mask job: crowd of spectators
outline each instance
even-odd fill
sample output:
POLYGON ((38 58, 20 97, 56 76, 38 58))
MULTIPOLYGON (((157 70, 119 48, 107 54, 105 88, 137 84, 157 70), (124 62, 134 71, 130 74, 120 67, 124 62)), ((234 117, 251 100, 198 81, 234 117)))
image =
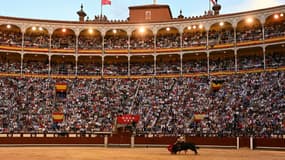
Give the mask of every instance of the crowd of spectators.
MULTIPOLYGON (((173 78, 156 78, 122 79, 116 78, 106 79, 102 77, 98 79, 63 79, 18 77, 0 76, 0 133, 28 133, 37 132, 41 133, 56 132, 91 132, 104 131, 111 132, 116 126, 116 116, 127 114, 140 114, 140 120, 135 126, 135 132, 141 133, 209 135, 223 136, 250 135, 269 137, 273 135, 285 135, 285 71, 280 71, 235 74, 224 76, 200 76, 173 78), (55 85, 62 82, 67 84, 66 96, 58 97, 55 85), (223 82, 220 89, 213 90, 211 81, 221 78, 223 82), (55 112, 64 114, 63 122, 54 121, 53 116, 55 112), (204 115, 200 120, 196 119, 195 115, 204 115)), ((207 58, 200 58, 182 61, 182 69, 179 57, 173 61, 157 61, 156 66, 152 63, 130 63, 130 71, 127 63, 110 63, 102 64, 92 63, 86 64, 82 62, 77 65, 72 62, 57 61, 51 62, 32 60, 19 60, 8 58, 8 53, 1 53, 0 62, 0 73, 46 74, 50 73, 56 75, 75 75, 76 71, 78 75, 109 75, 113 76, 126 75, 143 75, 164 74, 169 75, 183 73, 202 73, 235 70, 235 61, 234 57, 222 58, 210 57, 208 69, 207 58)), ((128 39, 127 35, 106 35, 103 42, 101 37, 78 37, 78 48, 83 50, 94 49, 103 49, 104 42, 104 50, 121 49, 152 49, 156 45, 156 49, 171 48, 206 46, 207 40, 207 31, 195 31, 182 32, 182 37, 177 33, 170 33, 158 35, 154 43, 154 37, 147 37, 141 38, 137 37, 128 39)), ((24 41, 22 32, 7 29, 0 32, 0 45, 5 46, 43 48, 62 49, 76 49, 76 35, 53 35, 51 41, 48 35, 34 35, 24 34, 24 41)), ((237 70, 257 69, 266 67, 271 68, 285 67, 285 54, 281 51, 266 52, 265 59, 261 53, 252 54, 238 53, 237 58, 237 70)), ((245 26, 237 28, 236 38, 238 43, 259 40, 263 38, 261 25, 245 26)), ((209 34, 209 45, 234 43, 233 30, 223 30, 219 31, 211 30, 209 34)), ((265 39, 284 36, 285 31, 284 22, 273 24, 265 25, 265 39)))
MULTIPOLYGON (((130 43, 128 40, 128 36, 123 34, 108 35, 104 37, 104 47, 106 50, 119 49, 128 49, 130 46, 130 49, 149 49, 154 48, 154 43, 156 43, 156 48, 178 48, 183 47, 183 48, 199 46, 206 46, 207 36, 207 32, 204 30, 198 30, 192 28, 192 30, 185 30, 182 34, 182 45, 181 47, 181 41, 179 33, 172 33, 158 34, 156 38, 156 42, 154 42, 154 37, 149 35, 132 37, 130 39, 130 43)), ((262 40, 262 29, 261 25, 257 24, 251 25, 246 25, 238 27, 236 33, 237 43, 255 40, 262 40)), ((24 41, 23 46, 29 48, 49 48, 50 44, 49 35, 43 32, 36 33, 28 33, 24 34, 24 41)), ((209 45, 224 44, 229 44, 234 42, 234 33, 233 29, 210 30, 208 33, 209 39, 209 45)), ((0 44, 6 46, 13 46, 22 47, 22 38, 23 36, 21 32, 16 30, 7 30, 9 29, 0 31, 0 44)), ((52 35, 51 44, 51 48, 56 49, 75 49, 76 43, 76 39, 75 35, 52 35)), ((78 48, 83 50, 98 49, 102 49, 102 37, 100 36, 90 37, 92 36, 78 36, 78 48)), ((266 23, 264 27, 264 35, 266 39, 284 36, 285 32, 284 21, 277 21, 279 22, 266 23)))
POLYGON ((21 131, 26 132, 39 131, 39 128, 49 130, 53 123, 51 116, 53 109, 54 90, 52 86, 52 80, 46 79, 22 78, 11 78, 7 77, 5 78, 1 77, 0 80, 0 84, 1 88, 0 97, 1 126, 1 132, 19 132, 21 131))
POLYGON ((205 46, 206 46, 207 42, 207 35, 205 31, 195 31, 197 32, 192 31, 190 32, 184 32, 183 35, 183 44, 182 44, 184 48, 190 47, 205 46))
POLYGON ((97 76, 95 75, 100 76, 102 73, 101 74, 102 70, 102 64, 98 63, 89 63, 85 64, 83 63, 79 63, 78 65, 78 69, 77 74, 80 75, 84 75, 93 76, 91 75, 95 76, 93 75, 97 76))
MULTIPOLYGON (((127 36, 106 36, 104 39, 104 46, 106 50, 119 49, 128 49, 130 42, 130 49, 145 49, 154 48, 154 41, 153 37, 141 37, 131 38, 129 43, 127 36)), ((183 41, 182 43, 183 47, 202 46, 206 46, 206 32, 184 32, 183 35, 183 41)), ((180 48, 180 34, 167 34, 165 35, 158 35, 156 41, 156 48, 180 48)), ((49 35, 34 35, 24 35, 24 47, 35 48, 49 48, 49 35)), ((64 36, 66 37, 58 36, 52 36, 51 48, 58 49, 75 49, 75 36, 64 36)), ((98 49, 102 49, 102 37, 88 37, 80 36, 78 40, 78 48, 83 50, 98 49)), ((22 43, 22 34, 13 32, 0 32, 0 44, 4 45, 15 46, 21 47, 22 43)), ((232 32, 228 31, 223 31, 220 33, 212 31, 214 32, 209 32, 209 39, 217 41, 218 44, 230 43, 233 41, 233 37, 232 32)), ((249 35, 243 35, 243 37, 247 37, 249 35)))
POLYGON ((29 48, 49 48, 49 35, 45 34, 28 34, 30 35, 25 35, 24 38, 24 47, 29 48))
POLYGON ((282 71, 275 72, 268 72, 232 75, 221 77, 164 78, 126 79, 66 79, 62 80, 45 78, 34 78, 0 77, 0 84, 0 132, 38 132, 42 133, 53 132, 85 132, 106 131, 111 132, 115 124, 115 120, 118 115, 129 114, 139 114, 141 118, 136 125, 136 133, 182 134, 232 136, 239 135, 253 135, 266 137, 285 133, 285 127, 284 123, 285 115, 284 109, 285 103, 285 73, 282 71), (55 86, 58 81, 64 81, 68 87, 65 98, 61 101, 57 101, 55 86), (223 79, 222 87, 217 91, 211 90, 210 84, 212 79, 223 79), (54 122, 52 116, 53 112, 61 112, 65 115, 63 122, 54 122), (206 116, 199 121, 194 118, 196 114, 203 114, 206 116))
POLYGON ((129 47, 128 37, 126 36, 121 35, 123 36, 116 36, 112 35, 114 36, 106 36, 104 39, 104 48, 105 50, 120 49, 128 49, 129 47))
POLYGON ((262 54, 245 54, 243 55, 238 55, 238 70, 257 69, 255 68, 264 68, 264 59, 262 54))
POLYGON ((271 52, 273 53, 268 53, 266 56, 266 68, 277 68, 283 66, 285 66, 285 57, 284 55, 285 53, 281 52, 271 52))
POLYGON ((60 75, 75 75, 76 70, 75 68, 75 64, 73 63, 51 63, 51 72, 50 72, 51 74, 60 75))
POLYGON ((183 64, 183 73, 187 74, 194 73, 207 73, 208 71, 207 59, 194 59, 192 60, 184 61, 183 64))
POLYGON ((258 41, 263 39, 262 30, 261 26, 257 25, 252 25, 254 26, 245 26, 239 29, 237 29, 237 34, 236 32, 237 39, 237 43, 241 42, 254 41, 258 41))
POLYGON ((119 75, 128 75, 128 63, 119 63, 117 64, 105 64, 104 67, 104 75, 110 75, 114 76, 119 75))
POLYGON ((22 72, 25 74, 46 74, 46 76, 49 72, 49 63, 47 62, 43 62, 30 60, 28 61, 23 62, 23 67, 22 72))
POLYGON ((285 22, 282 22, 281 20, 281 22, 265 25, 265 39, 273 38, 277 37, 281 37, 285 35, 285 26, 284 28, 285 22))
POLYGON ((156 72, 157 75, 162 74, 180 74, 181 72, 180 60, 176 61, 173 61, 165 63, 166 62, 159 62, 157 63, 156 72))
MULTIPOLYGON (((154 75, 155 71, 157 75, 166 74, 181 74, 181 68, 180 59, 173 59, 172 61, 166 62, 158 60, 155 67, 153 63, 134 63, 130 62, 130 75, 154 75)), ((241 71, 241 70, 264 69, 264 58, 262 54, 246 54, 238 54, 237 59, 237 70, 241 71)), ((188 60, 186 56, 186 60, 183 60, 182 65, 182 73, 186 74, 197 73, 208 73, 207 57, 198 57, 188 60)), ((235 60, 233 56, 227 57, 222 57, 218 58, 214 55, 210 55, 209 66, 209 72, 226 71, 235 71, 235 60)), ((49 74, 49 61, 27 60, 24 59, 22 69, 22 73, 27 74, 49 74)), ((102 75, 102 63, 88 62, 81 61, 77 66, 77 75, 96 76, 102 75)), ((59 63, 51 62, 50 74, 61 75, 75 75, 76 71, 75 63, 59 63)), ((285 57, 283 52, 267 52, 265 58, 266 58, 265 62, 266 68, 276 68, 280 67, 285 66, 285 57)), ((6 59, 4 55, 4 57, 0 57, 0 72, 5 73, 21 73, 21 64, 20 60, 6 59)), ((104 71, 103 75, 128 75, 128 63, 117 63, 105 63, 103 71, 104 71)))
POLYGON ((154 75, 154 63, 131 63, 130 70, 131 70, 130 74, 131 72, 131 75, 154 75))
POLYGON ((74 35, 70 35, 68 36, 54 36, 52 37, 51 48, 54 49, 75 49, 76 43, 76 39, 74 35))
POLYGON ((84 50, 88 50, 97 49, 101 50, 102 48, 102 38, 97 36, 96 37, 80 36, 78 40, 78 48, 84 50))
POLYGON ((153 36, 149 36, 145 37, 139 37, 131 38, 130 43, 130 48, 135 50, 136 49, 154 49, 154 40, 153 36))
POLYGON ((0 58, 0 72, 5 73, 21 73, 21 63, 17 61, 12 62, 8 61, 2 61, 0 58))
POLYGON ((174 32, 173 34, 159 35, 157 36, 156 41, 156 48, 160 49, 161 48, 180 48, 180 37, 179 33, 175 34, 174 32))
POLYGON ((21 32, 9 31, 1 31, 0 29, 0 44, 4 46, 5 46, 21 47, 22 45, 22 34, 21 32))
POLYGON ((225 71, 234 71, 235 69, 235 61, 234 57, 227 57, 221 58, 223 57, 215 59, 214 59, 210 61, 209 62, 209 66, 210 64, 209 68, 210 72, 225 71))
POLYGON ((209 33, 209 44, 211 45, 228 44, 233 43, 234 41, 234 34, 233 29, 231 30, 227 30, 224 29, 220 30, 210 30, 209 33))
POLYGON ((9 58, 9 56, 12 56, 8 53, 1 53, 0 56, 0 72, 5 73, 20 73, 21 71, 21 62, 20 57, 19 55, 15 56, 11 55, 13 56, 13 58, 9 58))

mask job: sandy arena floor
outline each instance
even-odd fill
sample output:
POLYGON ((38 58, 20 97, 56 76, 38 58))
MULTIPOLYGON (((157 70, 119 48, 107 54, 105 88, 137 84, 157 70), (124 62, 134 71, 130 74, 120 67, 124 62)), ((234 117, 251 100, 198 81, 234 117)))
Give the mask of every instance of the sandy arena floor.
POLYGON ((176 155, 172 155, 168 152, 166 148, 133 148, 135 149, 127 148, 109 148, 87 147, 0 147, 0 154, 1 160, 285 160, 285 151, 276 151, 256 150, 252 151, 248 149, 242 149, 238 150, 232 149, 199 149, 199 155, 194 155, 194 153, 189 151, 186 155, 183 153, 176 155))

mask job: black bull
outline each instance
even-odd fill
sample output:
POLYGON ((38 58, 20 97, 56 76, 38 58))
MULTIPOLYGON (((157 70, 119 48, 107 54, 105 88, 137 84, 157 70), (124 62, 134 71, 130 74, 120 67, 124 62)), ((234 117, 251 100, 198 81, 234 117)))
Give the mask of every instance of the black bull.
POLYGON ((169 149, 169 151, 173 154, 177 154, 177 152, 183 151, 187 152, 187 150, 191 150, 196 154, 198 154, 197 149, 199 149, 199 147, 196 147, 196 145, 192 143, 187 142, 183 142, 181 143, 177 143, 173 145, 170 145, 168 149, 169 149))

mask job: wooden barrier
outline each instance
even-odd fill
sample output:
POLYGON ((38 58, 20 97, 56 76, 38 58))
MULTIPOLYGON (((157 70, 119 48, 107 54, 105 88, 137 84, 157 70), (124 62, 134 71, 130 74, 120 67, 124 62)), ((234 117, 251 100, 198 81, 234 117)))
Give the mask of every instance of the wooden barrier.
POLYGON ((24 144, 31 144, 40 145, 47 144, 60 144, 62 145, 67 144, 65 145, 72 144, 101 144, 103 147, 104 141, 104 137, 97 137, 93 138, 83 137, 12 137, 6 138, 0 137, 0 143, 1 145, 24 144))
MULTIPOLYGON (((151 135, 153 136, 140 135, 142 136, 134 136, 130 134, 88 134, 84 135, 80 134, 67 134, 66 136, 62 136, 57 134, 26 134, 0 134, 0 146, 17 145, 56 145, 96 145, 108 147, 109 146, 115 146, 138 147, 145 147, 166 146, 172 144, 176 142, 177 136, 151 135)), ((208 137, 186 136, 186 140, 195 144, 201 147, 213 147, 230 148, 234 148, 238 149, 241 147, 245 147, 253 149, 258 148, 270 148, 285 149, 285 140, 282 136, 274 138, 254 138, 250 139, 250 137, 208 137)))
POLYGON ((285 148, 285 139, 283 138, 255 138, 253 143, 253 147, 256 148, 265 147, 272 148, 277 147, 281 148, 285 148))

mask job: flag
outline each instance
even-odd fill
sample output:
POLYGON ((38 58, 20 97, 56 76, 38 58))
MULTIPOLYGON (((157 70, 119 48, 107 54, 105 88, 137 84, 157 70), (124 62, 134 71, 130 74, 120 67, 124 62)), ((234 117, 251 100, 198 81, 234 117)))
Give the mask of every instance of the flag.
POLYGON ((64 114, 59 112, 54 112, 52 115, 54 123, 55 122, 62 122, 64 117, 64 114))
POLYGON ((56 91, 57 92, 66 92, 67 88, 67 84, 65 83, 58 83, 55 85, 56 91))
POLYGON ((207 114, 201 113, 195 113, 194 116, 194 120, 199 122, 200 121, 204 119, 206 115, 207 114))
POLYGON ((210 0, 212 4, 213 5, 217 4, 217 1, 215 0, 210 0))
POLYGON ((137 115, 126 114, 124 115, 118 116, 117 119, 117 123, 120 124, 129 124, 134 122, 137 123, 139 121, 140 117, 141 116, 137 115))
POLYGON ((111 5, 111 0, 101 0, 101 4, 104 5, 111 5))
POLYGON ((220 91, 218 90, 222 87, 224 80, 212 80, 211 85, 211 90, 215 92, 218 91, 220 91))

